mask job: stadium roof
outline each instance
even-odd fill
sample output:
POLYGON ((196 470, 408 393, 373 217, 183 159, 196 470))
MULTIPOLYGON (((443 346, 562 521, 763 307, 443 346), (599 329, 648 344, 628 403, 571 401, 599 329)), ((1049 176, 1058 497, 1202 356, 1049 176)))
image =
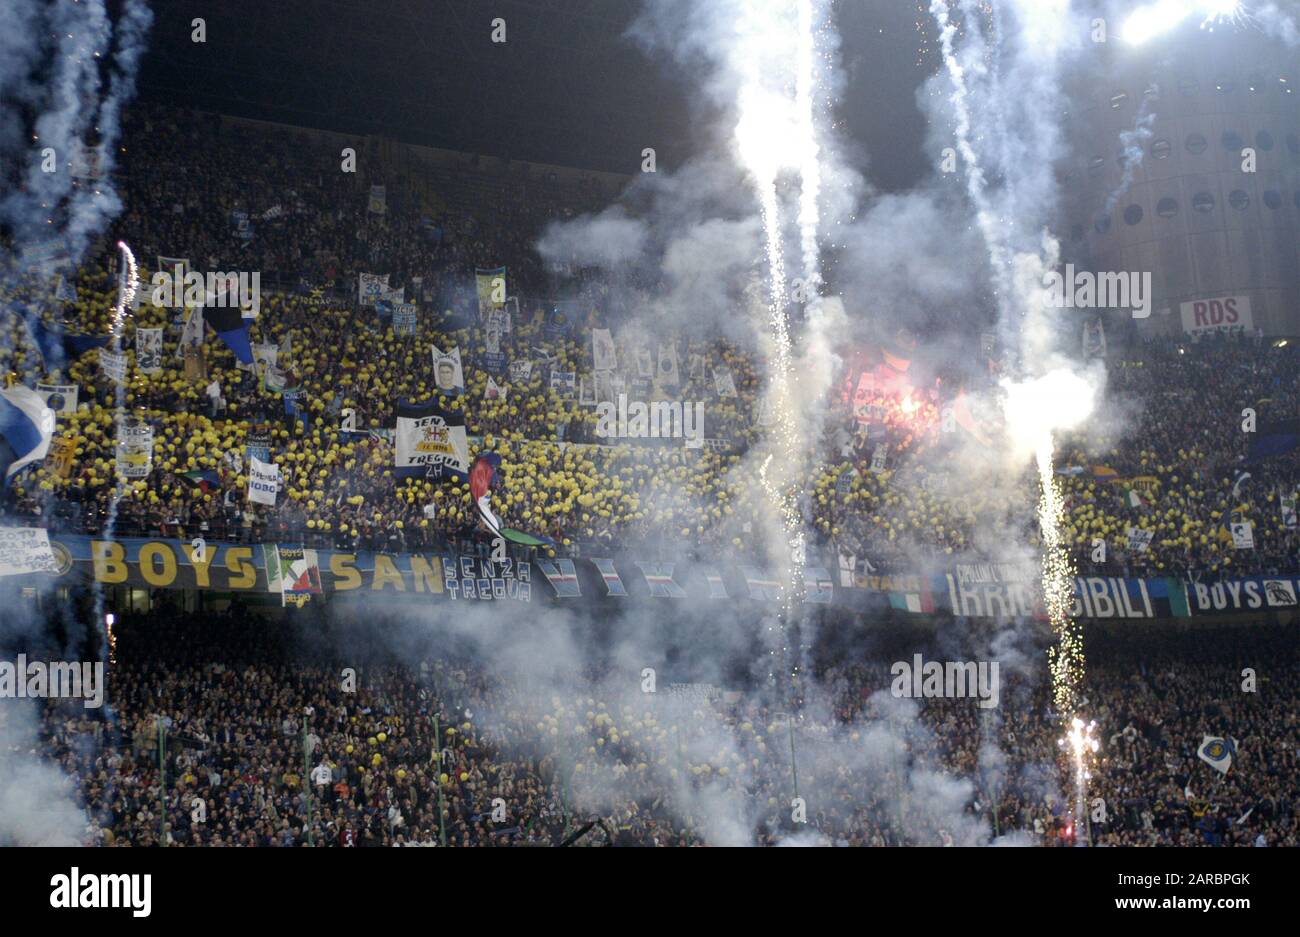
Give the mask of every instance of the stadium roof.
POLYGON ((684 155, 685 93, 659 66, 622 35, 641 4, 634 0, 388 0, 171 0, 154 5, 156 18, 140 79, 141 99, 348 133, 375 134, 411 142, 525 160, 631 174, 639 167, 642 147, 653 146, 665 165, 684 155), (491 42, 492 20, 505 19, 507 42, 491 42), (192 42, 192 20, 205 19, 207 42, 192 42))

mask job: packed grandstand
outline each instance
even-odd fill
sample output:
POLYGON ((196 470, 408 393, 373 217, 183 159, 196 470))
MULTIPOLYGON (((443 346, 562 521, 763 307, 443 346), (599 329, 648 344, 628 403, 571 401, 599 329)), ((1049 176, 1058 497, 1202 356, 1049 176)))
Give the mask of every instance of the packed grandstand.
POLYGON ((795 716, 753 692, 763 681, 746 662, 745 629, 769 619, 771 582, 754 533, 765 511, 759 468, 745 456, 772 417, 762 407, 762 369, 756 349, 714 334, 665 335, 607 315, 599 279, 540 262, 532 247, 547 223, 594 206, 591 188, 539 176, 484 173, 466 160, 416 179, 328 172, 335 153, 292 129, 158 107, 132 109, 118 168, 126 209, 74 273, 30 275, 5 297, 4 379, 41 392, 59 419, 49 453, 4 489, 6 525, 44 530, 60 552, 60 593, 20 597, 53 628, 19 643, 31 651, 102 653, 110 665, 105 708, 53 702, 41 710, 35 750, 49 787, 72 805, 77 839, 92 845, 501 845, 618 842, 645 846, 816 840, 851 845, 978 843, 1296 845, 1295 435, 1285 420, 1242 433, 1242 408, 1294 414, 1300 390, 1294 347, 1251 334, 1146 342, 1120 330, 1077 351, 1109 368, 1105 407, 1126 416, 1123 431, 1081 432, 1062 441, 1055 460, 1082 618, 1184 618, 1238 612, 1216 624, 1136 632, 1089 630, 1089 669, 1080 693, 1096 723, 1106 756, 1096 765, 1084 830, 1059 763, 1060 724, 1042 668, 1044 614, 1012 563, 979 563, 989 529, 1038 545, 1029 468, 1012 486, 979 483, 979 469, 952 471, 954 456, 997 447, 998 419, 975 401, 997 381, 997 356, 990 346, 963 371, 930 359, 904 329, 838 348, 839 369, 800 504, 811 533, 807 601, 819 621, 795 716), (614 637, 559 664, 569 597, 602 601, 617 634, 650 627, 645 613, 613 609, 615 597, 687 599, 724 647, 702 670, 675 633, 678 654, 614 637), (468 458, 491 452, 498 475, 490 516, 512 528, 508 559, 487 527, 468 473, 403 478, 395 430, 404 407, 424 403, 463 420, 468 458), (1000 707, 986 711, 968 699, 897 700, 887 693, 892 659, 990 655, 1005 661, 1000 707), (598 407, 619 395, 704 401, 707 424, 698 445, 658 438, 609 443, 597 434, 598 407), (211 317, 182 303, 154 302, 151 273, 180 265, 201 270, 260 270, 262 291, 256 316, 211 317), (412 592, 497 601, 439 607, 535 654, 534 667, 490 665, 483 635, 423 632, 420 606, 381 600, 412 592), (121 346, 129 353, 121 385, 100 359, 119 297, 121 252, 126 239, 141 262, 140 295, 121 346), (1197 755, 1206 738, 1231 738, 1227 771, 1197 755), (278 467, 269 499, 253 498, 255 463, 278 467), (116 420, 120 392, 136 440, 126 454, 116 420), (641 663, 673 681, 647 694, 641 663), (116 613, 103 636, 87 626, 106 606, 116 613), (1245 668, 1258 668, 1259 692, 1241 692, 1245 668), (1028 629, 991 627, 985 621, 1009 615, 1028 629), (807 802, 807 817, 792 820, 790 802, 807 802), (456 348, 446 380, 435 364, 456 348))
MULTIPOLYGON (((120 156, 128 209, 74 278, 35 277, 10 302, 6 341, 0 347, 7 382, 59 394, 59 439, 48 459, 5 491, 6 512, 54 530, 94 536, 102 531, 115 489, 115 384, 103 370, 93 340, 108 333, 117 296, 117 237, 128 238, 143 265, 140 304, 124 347, 137 347, 140 331, 162 329, 162 351, 150 367, 130 371, 124 404, 134 422, 152 427, 151 471, 121 491, 115 530, 120 534, 404 552, 471 537, 478 525, 467 482, 411 481, 396 477, 391 436, 401 401, 434 401, 463 413, 467 436, 500 456, 508 514, 520 525, 557 541, 549 554, 669 544, 685 537, 710 552, 743 556, 762 493, 755 472, 742 460, 748 445, 762 431, 761 388, 754 352, 714 336, 663 336, 604 318, 598 290, 580 277, 542 270, 532 245, 548 220, 590 207, 582 189, 540 179, 491 178, 487 186, 470 166, 434 181, 358 180, 328 169, 335 154, 282 128, 265 128, 184 112, 135 110, 126 130, 153 143, 120 156), (176 258, 200 270, 260 270, 263 308, 242 323, 241 363, 235 350, 211 336, 188 367, 181 354, 188 313, 154 304, 149 272, 176 258), (596 401, 670 398, 705 402, 707 421, 701 446, 598 445, 596 401), (276 455, 280 495, 271 506, 247 500, 249 452, 276 455), (476 271, 501 271, 504 326, 489 330, 476 285, 476 271), (430 350, 460 350, 463 386, 443 395, 430 365, 430 350), (592 357, 592 331, 614 334, 615 380, 598 383, 592 357), (362 280, 384 276, 384 294, 414 308, 410 326, 393 322, 392 302, 358 296, 362 280), (368 211, 370 185, 389 182, 383 214, 368 211)), ((1057 459, 1067 510, 1066 532, 1080 573, 1219 577, 1286 570, 1298 546, 1289 422, 1267 417, 1297 412, 1300 375, 1293 344, 1267 345, 1255 335, 1214 335, 1200 341, 1110 342, 1109 403, 1129 416, 1120 438, 1081 437, 1064 445, 1057 459), (1233 543, 1232 524, 1253 526, 1253 547, 1233 543), (1257 408, 1266 425, 1242 432, 1242 409, 1257 408), (1280 455, 1251 458, 1265 440, 1280 455)), ((913 358, 916 341, 903 333, 842 350, 841 382, 829 401, 806 506, 820 551, 853 559, 859 570, 907 568, 899 547, 905 543, 912 561, 961 556, 976 544, 975 530, 1007 514, 1007 497, 968 488, 941 469, 952 436, 991 441, 995 429, 962 404, 970 378, 913 358)), ((1028 497, 1036 480, 1028 470, 1015 497, 1028 497)))

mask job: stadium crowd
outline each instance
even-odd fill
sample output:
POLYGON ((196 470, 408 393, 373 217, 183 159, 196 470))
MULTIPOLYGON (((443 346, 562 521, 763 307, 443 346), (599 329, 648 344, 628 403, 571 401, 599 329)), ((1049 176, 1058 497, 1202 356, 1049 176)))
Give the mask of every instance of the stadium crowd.
MULTIPOLYGON (((825 655, 802 690, 807 705, 794 719, 761 702, 756 688, 691 695, 623 693, 618 668, 574 668, 549 686, 502 673, 449 649, 414 657, 382 641, 347 644, 353 621, 324 628, 299 616, 270 619, 238 609, 183 617, 165 610, 124 616, 118 624, 107 708, 89 712, 70 700, 44 709, 39 750, 65 772, 88 822, 83 835, 89 844, 266 846, 555 845, 588 828, 583 845, 777 844, 807 834, 841 845, 964 844, 998 836, 1050 845, 1075 845, 1069 766, 1057 742, 1061 731, 1041 676, 1005 675, 998 707, 980 710, 973 699, 897 700, 890 694, 889 658, 936 651, 926 638, 898 637, 896 646, 825 655), (806 801, 806 824, 790 812, 795 793, 806 801)), ((1300 676, 1292 627, 1248 627, 1093 634, 1082 703, 1102 744, 1090 784, 1087 838, 1093 845, 1300 845, 1296 726, 1300 676), (1222 774, 1196 757, 1204 735, 1235 739, 1233 764, 1222 774), (1243 667, 1258 670, 1258 692, 1243 691, 1243 667)))
MULTIPOLYGON (((544 270, 533 245, 545 223, 592 207, 593 192, 551 180, 503 176, 486 185, 472 165, 433 176, 340 173, 336 151, 287 130, 239 125, 198 114, 156 108, 134 111, 131 138, 153 141, 120 154, 119 172, 126 210, 75 277, 75 299, 51 302, 49 277, 30 279, 5 300, 41 310, 48 329, 106 336, 116 295, 116 239, 132 244, 147 273, 158 257, 188 257, 194 270, 259 270, 268 288, 249 332, 254 345, 277 347, 277 384, 210 335, 197 363, 178 354, 186 313, 152 304, 147 281, 122 347, 131 350, 136 327, 165 329, 164 357, 156 374, 130 369, 123 399, 127 413, 154 426, 153 471, 120 486, 116 533, 280 542, 389 551, 435 548, 475 535, 476 517, 466 484, 395 478, 391 430, 398 401, 435 399, 464 413, 472 446, 502 455, 504 488, 494 503, 508 524, 554 538, 557 551, 580 551, 594 544, 669 550, 685 539, 710 551, 746 553, 766 495, 748 448, 763 431, 761 367, 754 353, 718 338, 659 335, 605 319, 600 289, 574 271, 544 270), (620 387, 632 398, 706 402, 705 445, 595 445, 595 387, 607 398, 620 387), (490 337, 480 316, 474 270, 502 267, 518 307, 507 334, 490 337), (357 301, 361 273, 383 274, 419 306, 413 334, 399 334, 391 317, 357 301), (260 440, 282 473, 274 508, 247 501, 249 441, 260 440), (465 393, 449 397, 435 386, 429 346, 462 351, 465 393), (592 371, 591 329, 612 327, 617 347, 616 383, 601 385, 592 371), (384 211, 369 211, 369 186, 386 184, 384 211)), ((1300 404, 1295 351, 1234 337, 1119 347, 1108 358, 1107 413, 1123 414, 1124 433, 1063 439, 1056 462, 1067 504, 1067 533, 1081 572, 1226 575, 1253 570, 1293 570, 1300 533, 1281 509, 1297 482, 1296 451, 1248 464, 1252 436, 1241 429, 1243 407, 1291 416, 1300 404), (1228 531, 1235 520, 1253 523, 1254 548, 1238 548, 1228 531)), ((893 380, 873 395, 833 394, 803 497, 818 549, 882 569, 903 569, 982 549, 976 532, 1015 526, 1026 543, 1036 537, 1024 505, 1037 499, 1037 481, 1026 465, 1011 484, 969 486, 955 469, 998 457, 994 425, 981 426, 951 382, 912 387, 908 364, 884 345, 877 356, 893 380)), ((10 315, 0 335, 0 370, 7 384, 77 384, 79 407, 58 421, 71 456, 27 470, 4 492, 6 512, 28 523, 93 534, 103 530, 115 499, 115 389, 92 352, 44 361, 22 316, 10 315)))

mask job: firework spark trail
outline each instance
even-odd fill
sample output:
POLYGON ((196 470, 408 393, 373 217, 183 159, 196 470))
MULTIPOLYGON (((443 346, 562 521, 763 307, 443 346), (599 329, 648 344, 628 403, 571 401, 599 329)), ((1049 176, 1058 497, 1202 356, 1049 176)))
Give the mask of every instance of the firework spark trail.
POLYGON ((794 678, 800 667, 791 648, 791 628, 802 608, 806 538, 799 497, 806 474, 806 454, 788 309, 787 276, 783 242, 784 227, 777 179, 783 170, 798 170, 800 178, 798 217, 803 279, 811 318, 820 307, 819 200, 821 171, 815 131, 816 59, 817 49, 813 0, 797 0, 793 76, 765 73, 751 62, 738 98, 737 152, 755 187, 764 236, 768 296, 766 329, 770 345, 768 398, 772 414, 771 451, 759 468, 759 479, 783 533, 785 554, 781 559, 780 618, 767 627, 773 678, 779 666, 794 678), (787 77, 793 77, 794 95, 790 97, 787 77))
MULTIPOLYGON (((136 292, 138 279, 138 268, 132 251, 125 242, 119 241, 117 245, 120 251, 122 268, 119 279, 118 300, 113 309, 110 331, 113 351, 120 354, 127 311, 133 303, 136 292)), ((122 477, 115 477, 115 482, 111 492, 104 532, 105 539, 111 541, 114 537, 119 504, 124 484, 122 477)), ((115 389, 115 458, 122 445, 122 434, 125 421, 125 385, 117 382, 115 389)), ((95 605, 96 626, 105 630, 103 586, 96 590, 95 605)), ((109 639, 105 631, 106 648, 109 639)))
POLYGON ((1072 719, 1070 731, 1066 738, 1060 740, 1061 747, 1068 750, 1073 765, 1075 788, 1074 813, 1074 838, 1076 845, 1083 843, 1083 832, 1086 827, 1086 799, 1087 783, 1091 778, 1088 766, 1090 757, 1098 752, 1100 745, 1094 734, 1096 723, 1092 722, 1085 723, 1083 719, 1076 716, 1072 719))
POLYGON ((976 219, 989 254, 994 278, 994 291, 1000 306, 1006 303, 1008 292, 1005 288, 1009 268, 1007 247, 987 195, 987 184, 979 158, 970 140, 972 124, 965 70, 958 60, 955 48, 956 27, 949 15, 947 0, 932 0, 930 10, 940 30, 940 44, 943 60, 953 87, 949 100, 952 105, 955 121, 954 130, 958 152, 966 167, 967 192, 975 209, 976 219))
MULTIPOLYGON (((1037 512, 1042 543, 1041 575, 1044 604, 1057 642, 1049 657, 1055 707, 1062 719, 1076 719, 1077 691, 1085 669, 1081 629, 1072 617, 1074 571, 1062 534, 1063 504, 1053 468, 1054 443, 1050 421, 1034 429, 1034 449, 1041 491, 1037 512)), ((958 59, 955 40, 956 28, 950 17, 947 0, 932 0, 930 10, 940 30, 940 48, 952 85, 950 100, 953 109, 957 149, 965 163, 967 189, 988 254, 1001 322, 1017 311, 1011 308, 1016 294, 1005 225, 996 217, 988 197, 986 180, 977 154, 971 142, 971 109, 965 69, 958 59)), ((1081 750, 1076 754, 1075 799, 1081 806, 1086 794, 1087 771, 1082 768, 1087 753, 1081 750)), ((992 117, 996 123, 1004 118, 1000 94, 992 117)), ((1006 135, 1002 126, 994 127, 996 139, 1003 141, 1005 158, 1006 135)), ((959 0, 969 17, 973 11, 970 2, 959 0)), ((981 37, 972 20, 972 37, 981 37)), ((997 88, 996 75, 987 78, 997 88)))
POLYGON ((1042 533, 1042 582, 1045 609, 1050 623, 1059 643, 1050 653, 1054 703, 1061 714, 1073 713, 1077 702, 1077 685, 1083 674, 1084 659, 1080 627, 1072 616, 1074 571, 1072 562, 1061 535, 1064 506, 1055 478, 1053 463, 1054 447, 1049 433, 1038 449, 1036 456, 1041 491, 1038 509, 1039 526, 1042 533))

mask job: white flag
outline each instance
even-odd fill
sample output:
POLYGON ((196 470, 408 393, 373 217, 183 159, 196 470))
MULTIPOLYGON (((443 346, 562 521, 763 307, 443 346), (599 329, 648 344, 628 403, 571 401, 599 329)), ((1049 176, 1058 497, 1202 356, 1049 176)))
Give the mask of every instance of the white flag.
POLYGON ((126 378, 127 362, 125 353, 115 352, 107 348, 99 348, 99 362, 101 370, 105 377, 116 384, 123 384, 126 378))
POLYGON ((277 498, 280 475, 278 465, 261 461, 255 456, 250 456, 248 500, 265 505, 274 506, 277 498))
POLYGON ((187 311, 180 339, 177 348, 177 357, 183 358, 187 348, 196 348, 202 345, 205 326, 202 307, 195 307, 187 311))
POLYGON ((503 400, 507 399, 507 394, 506 389, 497 384, 493 377, 489 374, 485 390, 484 399, 489 400, 503 400))
POLYGON ((616 353, 614 343, 610 331, 606 329, 592 329, 592 338, 593 371, 612 370, 616 367, 616 353))

